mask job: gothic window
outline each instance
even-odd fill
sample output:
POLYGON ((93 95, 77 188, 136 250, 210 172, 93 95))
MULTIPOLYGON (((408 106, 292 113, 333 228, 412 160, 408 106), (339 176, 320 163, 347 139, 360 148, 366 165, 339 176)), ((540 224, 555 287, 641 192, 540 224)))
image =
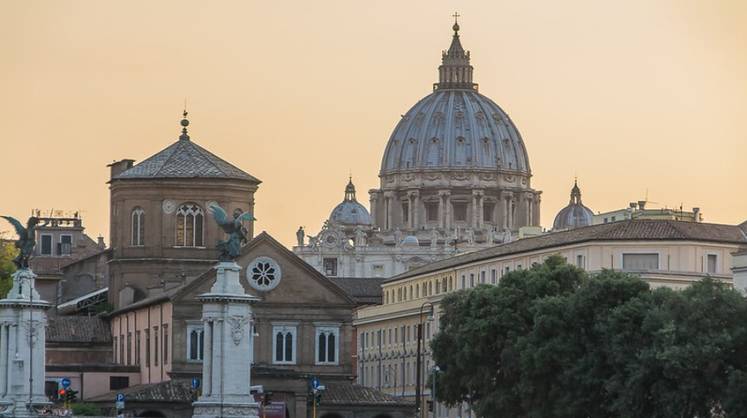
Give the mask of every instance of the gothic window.
POLYGON ((339 327, 318 327, 316 330, 316 348, 315 352, 316 364, 328 364, 333 365, 338 364, 339 350, 339 327))
POLYGON ((131 216, 131 246, 144 246, 145 222, 145 214, 143 208, 137 207, 132 210, 131 216))
POLYGON ((187 359, 190 361, 203 361, 204 335, 203 325, 187 325, 187 359))
POLYGON ((281 267, 272 259, 268 257, 257 257, 247 266, 246 275, 250 285, 254 288, 261 291, 268 291, 274 289, 280 282, 282 275, 281 267))
POLYGON ((186 203, 181 205, 176 213, 176 246, 185 247, 200 247, 204 246, 204 214, 202 209, 197 205, 193 203, 186 203))
POLYGON ((295 364, 296 360, 296 335, 297 331, 295 326, 281 325, 273 326, 273 364, 295 364))

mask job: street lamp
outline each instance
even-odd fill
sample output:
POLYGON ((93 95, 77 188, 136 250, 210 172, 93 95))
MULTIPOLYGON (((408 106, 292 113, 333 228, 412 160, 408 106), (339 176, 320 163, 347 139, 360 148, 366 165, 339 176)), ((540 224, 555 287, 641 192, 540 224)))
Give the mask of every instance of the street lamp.
POLYGON ((432 384, 431 397, 431 401, 433 412, 433 417, 435 418, 436 416, 436 382, 437 374, 440 370, 440 368, 436 365, 435 364, 432 368, 432 384))
POLYGON ((422 405, 421 396, 422 367, 421 358, 423 331, 423 318, 424 308, 428 305, 430 309, 429 314, 429 321, 434 317, 434 307, 433 303, 426 301, 421 306, 419 312, 419 319, 417 337, 417 358, 416 365, 417 369, 416 378, 416 390, 415 394, 416 408, 416 416, 421 416, 422 405))

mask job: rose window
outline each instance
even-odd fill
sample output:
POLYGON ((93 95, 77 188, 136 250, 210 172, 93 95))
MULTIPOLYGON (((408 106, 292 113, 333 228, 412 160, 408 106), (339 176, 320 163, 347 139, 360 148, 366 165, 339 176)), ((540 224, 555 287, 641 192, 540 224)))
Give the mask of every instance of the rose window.
POLYGON ((277 286, 281 278, 281 270, 278 264, 272 259, 268 257, 258 257, 249 264, 246 271, 246 275, 250 285, 254 288, 261 291, 269 291, 277 286))

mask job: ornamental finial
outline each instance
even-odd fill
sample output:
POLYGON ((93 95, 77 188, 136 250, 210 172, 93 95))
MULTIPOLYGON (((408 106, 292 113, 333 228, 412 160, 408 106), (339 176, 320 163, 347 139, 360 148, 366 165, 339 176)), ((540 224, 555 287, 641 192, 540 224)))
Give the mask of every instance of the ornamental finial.
POLYGON ((189 120, 187 119, 188 113, 186 109, 186 98, 185 100, 185 107, 183 113, 183 118, 180 123, 183 128, 182 129, 182 133, 179 138, 181 140, 189 140, 190 138, 188 134, 187 127, 189 124, 189 120))
POLYGON ((452 15, 455 19, 455 22, 453 26, 453 29, 456 35, 460 28, 458 22, 458 17, 460 17, 459 13, 457 12, 456 12, 452 15))

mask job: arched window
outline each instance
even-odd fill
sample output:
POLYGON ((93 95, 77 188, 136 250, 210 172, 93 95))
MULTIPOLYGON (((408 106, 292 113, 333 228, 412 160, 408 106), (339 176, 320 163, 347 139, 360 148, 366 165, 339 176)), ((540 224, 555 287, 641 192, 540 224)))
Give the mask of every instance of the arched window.
POLYGON ((181 205, 176 213, 176 246, 185 247, 202 247, 204 244, 203 228, 204 218, 204 214, 201 208, 197 205, 193 203, 186 203, 181 205))
POLYGON ((278 326, 273 326, 273 333, 275 337, 273 342, 274 348, 274 352, 273 363, 278 364, 295 364, 296 360, 295 350, 296 332, 296 327, 288 325, 280 325, 278 326))
POLYGON ((204 337, 202 325, 189 325, 187 328, 187 335, 188 339, 187 354, 188 360, 193 361, 199 361, 203 360, 203 349, 204 337))
POLYGON ((317 342, 316 347, 316 364, 337 364, 338 353, 339 349, 338 344, 339 328, 335 327, 318 327, 316 330, 316 338, 317 342))
POLYGON ((139 207, 135 207, 132 211, 131 216, 131 246, 144 246, 145 222, 145 214, 143 209, 139 207))

